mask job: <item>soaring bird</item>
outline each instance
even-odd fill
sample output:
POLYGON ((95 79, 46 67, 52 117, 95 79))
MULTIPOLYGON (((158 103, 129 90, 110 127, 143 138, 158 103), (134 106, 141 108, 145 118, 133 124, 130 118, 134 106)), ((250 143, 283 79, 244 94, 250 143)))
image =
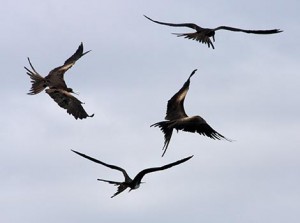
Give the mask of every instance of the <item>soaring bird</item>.
POLYGON ((72 88, 68 88, 64 80, 64 73, 74 65, 77 60, 89 52, 91 51, 83 52, 83 43, 81 43, 75 53, 69 58, 65 62, 62 66, 57 67, 50 71, 47 76, 43 77, 36 71, 28 57, 28 61, 32 70, 31 70, 26 67, 23 67, 26 69, 27 73, 31 79, 32 86, 28 94, 30 95, 34 95, 39 93, 48 87, 48 89, 46 89, 46 93, 61 107, 67 110, 68 113, 74 116, 75 119, 83 119, 89 117, 93 117, 93 115, 88 115, 82 106, 82 102, 72 95, 71 93, 74 93, 72 88))
POLYGON ((185 113, 184 106, 184 101, 189 88, 190 83, 190 79, 194 74, 197 70, 196 68, 191 74, 180 90, 169 100, 167 104, 167 108, 165 120, 168 121, 162 121, 151 125, 150 127, 154 126, 155 127, 159 127, 164 134, 164 140, 165 138, 163 149, 164 150, 162 156, 164 156, 170 142, 173 130, 173 129, 186 131, 194 133, 196 132, 202 135, 209 137, 213 139, 219 139, 217 140, 223 139, 231 141, 213 129, 202 117, 198 116, 189 116, 185 113))
POLYGON ((141 181, 146 174, 167 169, 185 162, 193 157, 194 156, 191 156, 166 165, 159 167, 148 168, 141 171, 133 178, 135 179, 131 179, 127 173, 123 168, 113 165, 108 164, 96 159, 76 151, 72 150, 70 150, 77 154, 96 163, 100 164, 112 169, 116 170, 121 171, 125 178, 124 182, 119 182, 108 180, 101 179, 97 179, 97 180, 105 182, 118 186, 117 192, 112 196, 110 197, 112 198, 119 194, 128 188, 130 188, 129 192, 130 191, 139 188, 140 184, 144 182, 141 181))
POLYGON ((214 46, 211 40, 211 36, 213 40, 213 42, 215 42, 215 31, 220 30, 225 30, 237 32, 241 32, 255 34, 274 34, 282 32, 283 31, 278 29, 264 30, 248 30, 242 29, 226 26, 221 26, 214 28, 203 28, 193 23, 181 23, 177 24, 171 23, 162 22, 154 20, 144 15, 146 18, 155 23, 157 23, 163 25, 171 26, 176 27, 187 27, 196 30, 196 32, 192 33, 172 33, 180 37, 184 36, 183 37, 201 42, 201 43, 206 44, 207 44, 209 48, 211 46, 214 50, 214 46))

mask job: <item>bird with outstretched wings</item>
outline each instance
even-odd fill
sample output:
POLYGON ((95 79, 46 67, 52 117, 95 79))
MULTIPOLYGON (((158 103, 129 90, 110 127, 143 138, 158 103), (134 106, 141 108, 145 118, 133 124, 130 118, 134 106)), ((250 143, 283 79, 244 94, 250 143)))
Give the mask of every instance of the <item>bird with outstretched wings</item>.
POLYGON ((32 70, 31 70, 26 67, 23 67, 26 69, 27 73, 31 79, 32 86, 28 94, 33 95, 37 94, 46 89, 46 93, 56 102, 57 102, 59 106, 67 110, 68 113, 74 116, 75 119, 83 119, 89 117, 93 117, 93 115, 88 115, 82 106, 80 101, 72 95, 73 89, 68 87, 64 79, 64 73, 72 67, 76 62, 79 59, 90 51, 83 52, 83 43, 81 43, 75 53, 64 62, 64 64, 51 70, 47 76, 43 77, 39 74, 33 66, 29 58, 28 59, 29 64, 32 70))
POLYGON ((185 111, 184 106, 184 101, 187 93, 189 89, 190 82, 190 78, 194 75, 197 70, 194 70, 190 75, 188 79, 184 84, 180 90, 169 100, 167 106, 167 110, 165 119, 166 121, 162 121, 151 125, 151 127, 159 127, 163 133, 165 141, 164 140, 163 152, 162 156, 164 156, 170 142, 173 133, 173 129, 180 130, 193 133, 197 132, 201 135, 206 136, 210 138, 219 140, 223 139, 231 141, 213 129, 202 117, 198 116, 188 116, 185 111))
POLYGON ((179 37, 186 37, 184 38, 195 40, 201 43, 208 45, 208 47, 212 47, 214 49, 213 41, 214 43, 215 39, 215 32, 219 30, 224 30, 238 32, 242 32, 250 34, 259 34, 263 35, 270 34, 274 34, 282 32, 283 31, 278 29, 262 30, 248 30, 237 28, 226 26, 221 26, 214 28, 203 28, 193 23, 169 23, 157 21, 150 18, 145 15, 144 15, 147 19, 155 23, 174 27, 185 27, 190 28, 196 30, 196 32, 190 33, 173 33, 179 37), (213 42, 211 40, 212 37, 213 42))
POLYGON ((130 188, 130 190, 133 190, 139 188, 143 178, 146 174, 167 169, 185 162, 192 158, 194 156, 190 156, 185 158, 168 164, 163 166, 159 167, 148 168, 141 171, 132 179, 129 176, 126 171, 122 168, 118 166, 105 163, 101 161, 89 156, 74 150, 70 150, 77 154, 96 163, 100 164, 112 169, 116 170, 121 171, 125 179, 124 182, 110 181, 112 180, 97 179, 100 181, 106 182, 112 184, 116 186, 118 186, 117 192, 112 196, 110 197, 112 198, 119 194, 128 188, 130 188))

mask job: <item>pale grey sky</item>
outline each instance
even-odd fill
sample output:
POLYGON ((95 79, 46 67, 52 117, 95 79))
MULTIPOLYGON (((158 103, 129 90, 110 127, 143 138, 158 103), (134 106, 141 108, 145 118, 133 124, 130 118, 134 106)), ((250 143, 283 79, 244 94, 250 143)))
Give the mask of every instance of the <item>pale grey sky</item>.
POLYGON ((95 1, 62 0, 44 1, 33 0, 1 2, 0 17, 1 32, 2 92, 0 147, 1 151, 0 178, 0 222, 13 223, 118 222, 208 222, 213 223, 298 222, 300 217, 300 172, 300 129, 299 20, 299 2, 295 0, 279 1, 157 1, 95 1), (65 75, 66 83, 81 95, 77 97, 85 103, 84 107, 89 114, 95 113, 95 117, 84 120, 76 120, 62 109, 45 93, 34 96, 26 95, 30 88, 30 80, 23 67, 28 65, 27 56, 41 74, 47 75, 50 70, 62 64, 77 48, 82 41, 86 50, 93 50, 77 62, 65 75), (164 119, 168 99, 182 86, 193 69, 199 69, 191 80, 190 90, 185 101, 186 112, 190 115, 200 115, 217 131, 236 142, 216 141, 199 135, 182 132, 174 133, 166 155, 162 158, 163 135, 158 128, 150 128, 151 124, 164 119), (93 163, 72 153, 69 149, 74 149, 109 163, 119 165, 127 170, 132 177, 142 169, 166 164, 190 155, 195 155, 190 161, 166 171, 150 174, 142 180, 146 182, 138 190, 123 193, 111 199, 116 190, 114 186, 95 180, 99 178, 115 180, 123 180, 121 173, 93 163), (283 29, 283 33, 266 36, 252 35, 222 31, 216 33, 215 51, 197 42, 177 37, 171 33, 190 32, 187 28, 168 27, 152 23, 143 17, 144 14, 156 20, 175 23, 192 22, 204 27, 213 27, 225 25, 248 29, 283 29))

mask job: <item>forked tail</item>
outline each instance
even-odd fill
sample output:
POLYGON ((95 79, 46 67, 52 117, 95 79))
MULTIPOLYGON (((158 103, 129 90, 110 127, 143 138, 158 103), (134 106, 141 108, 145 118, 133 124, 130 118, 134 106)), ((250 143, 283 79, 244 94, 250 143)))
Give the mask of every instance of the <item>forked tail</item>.
POLYGON ((112 184, 116 186, 118 186, 122 184, 122 182, 119 182, 107 180, 101 179, 96 179, 99 181, 108 182, 106 183, 112 184))
MULTIPOLYGON (((207 44, 210 49, 210 45, 212 48, 212 49, 216 49, 215 48, 212 41, 210 40, 209 36, 199 34, 198 32, 193 32, 195 33, 171 33, 177 36, 178 37, 183 37, 188 39, 195 40, 201 43, 206 44, 207 44)), ((214 35, 213 37, 212 35, 213 41, 215 41, 214 35)))
POLYGON ((165 139, 163 148, 163 152, 162 157, 163 157, 167 149, 170 142, 172 136, 173 128, 169 126, 174 122, 170 121, 161 121, 163 122, 159 122, 151 125, 150 127, 159 127, 164 134, 164 139, 165 139))
POLYGON ((112 198, 121 193, 125 190, 126 190, 128 186, 121 182, 112 181, 108 180, 100 179, 98 179, 96 180, 106 182, 112 184, 119 187, 118 188, 118 189, 116 193, 111 196, 111 198, 112 198))
POLYGON ((39 93, 44 90, 47 86, 45 78, 44 78, 37 72, 36 71, 32 65, 29 58, 28 59, 29 63, 32 69, 32 71, 27 68, 28 67, 24 67, 27 71, 27 73, 31 79, 32 86, 28 94, 30 95, 34 95, 39 93))

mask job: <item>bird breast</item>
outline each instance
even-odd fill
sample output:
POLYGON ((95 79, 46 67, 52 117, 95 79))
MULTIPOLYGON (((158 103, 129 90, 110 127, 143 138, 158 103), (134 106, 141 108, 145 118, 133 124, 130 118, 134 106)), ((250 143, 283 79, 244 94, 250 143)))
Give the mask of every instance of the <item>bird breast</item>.
POLYGON ((202 35, 204 35, 208 37, 211 37, 215 35, 215 31, 211 29, 207 28, 204 29, 197 32, 204 34, 202 35))
POLYGON ((138 184, 134 185, 135 186, 131 189, 138 189, 140 186, 140 184, 138 184))

